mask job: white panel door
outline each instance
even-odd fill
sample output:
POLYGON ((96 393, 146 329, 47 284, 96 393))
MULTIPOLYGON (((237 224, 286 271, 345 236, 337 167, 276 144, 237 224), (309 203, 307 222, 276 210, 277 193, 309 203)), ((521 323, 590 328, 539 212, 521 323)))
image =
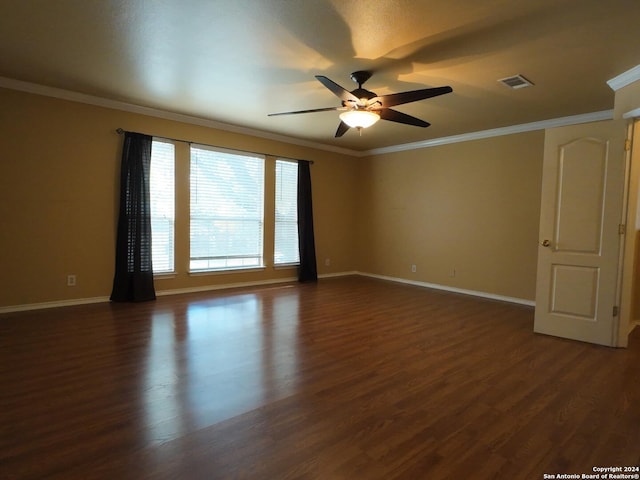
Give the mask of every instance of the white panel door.
POLYGON ((543 168, 540 243, 538 254, 536 304, 534 327, 535 332, 610 346, 615 345, 616 318, 614 314, 616 295, 620 240, 619 228, 622 216, 624 178, 624 157, 625 123, 621 121, 608 121, 551 129, 546 131, 543 168))

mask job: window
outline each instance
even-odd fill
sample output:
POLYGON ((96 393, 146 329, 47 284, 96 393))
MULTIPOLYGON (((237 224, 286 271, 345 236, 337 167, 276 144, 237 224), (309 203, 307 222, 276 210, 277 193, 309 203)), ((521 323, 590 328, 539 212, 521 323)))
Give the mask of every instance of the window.
POLYGON ((154 273, 168 273, 174 271, 174 257, 175 183, 175 146, 170 143, 153 140, 150 173, 150 193, 152 240, 152 260, 154 273))
POLYGON ((275 221, 274 264, 299 264, 298 226, 297 215, 297 186, 298 166, 296 162, 276 160, 276 182, 275 221))
POLYGON ((239 152, 233 153, 201 146, 191 146, 190 182, 190 249, 190 271, 207 271, 259 267, 263 266, 263 233, 264 159, 239 152))

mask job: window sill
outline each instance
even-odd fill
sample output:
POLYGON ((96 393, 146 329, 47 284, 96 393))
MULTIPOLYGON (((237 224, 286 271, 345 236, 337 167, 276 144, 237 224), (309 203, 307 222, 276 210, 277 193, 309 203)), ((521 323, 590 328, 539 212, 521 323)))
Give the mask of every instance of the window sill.
POLYGON ((154 280, 158 280, 171 279, 176 278, 176 274, 173 272, 169 272, 167 273, 158 273, 153 275, 154 280))
POLYGON ((203 276, 220 275, 238 273, 242 273, 261 272, 265 270, 267 266, 263 266, 259 267, 246 267, 230 268, 222 270, 212 270, 194 271, 190 271, 189 275, 194 277, 203 276))
POLYGON ((276 270, 293 269, 298 268, 300 264, 298 263, 287 263, 285 264, 277 264, 273 266, 273 269, 276 270))

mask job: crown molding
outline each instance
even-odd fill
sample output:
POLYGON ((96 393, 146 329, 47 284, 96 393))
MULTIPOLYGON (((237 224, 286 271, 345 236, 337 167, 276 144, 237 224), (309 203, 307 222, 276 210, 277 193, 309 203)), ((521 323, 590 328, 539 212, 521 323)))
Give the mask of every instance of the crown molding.
MULTIPOLYGON (((280 142, 356 157, 364 157, 425 148, 442 145, 526 132, 561 126, 613 119, 613 110, 604 111, 547 120, 439 138, 363 151, 359 151, 300 139, 239 126, 208 119, 128 103, 18 80, 0 76, 0 88, 4 88, 81 103, 159 118, 257 137, 280 142)), ((624 74, 637 70, 636 74, 640 79, 640 65, 624 74)))
POLYGON ((637 108, 635 109, 625 113, 622 115, 623 119, 633 119, 640 118, 640 108, 637 108))
POLYGON ((622 88, 636 81, 640 80, 640 64, 615 77, 607 81, 607 83, 612 90, 617 91, 622 88))
POLYGON ((363 153, 370 156, 431 147, 474 140, 527 132, 562 126, 613 119, 613 110, 607 110, 598 112, 558 118, 523 124, 457 135, 398 145, 370 150, 363 153))
POLYGON ((285 143, 357 157, 362 156, 362 152, 349 149, 305 140, 225 123, 200 117, 192 116, 128 103, 37 84, 4 77, 0 77, 0 88, 4 88, 81 103, 164 119, 211 128, 224 131, 252 136, 285 143))

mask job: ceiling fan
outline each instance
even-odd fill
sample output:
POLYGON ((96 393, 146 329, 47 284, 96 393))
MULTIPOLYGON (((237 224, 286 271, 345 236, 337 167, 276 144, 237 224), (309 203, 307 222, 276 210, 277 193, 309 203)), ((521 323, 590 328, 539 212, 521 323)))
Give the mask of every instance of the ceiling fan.
POLYGON ((359 131, 372 125, 381 119, 414 126, 425 127, 430 126, 428 122, 390 108, 394 106, 413 102, 445 94, 452 92, 452 88, 448 86, 422 89, 378 96, 373 92, 367 90, 361 87, 373 74, 368 71, 356 71, 351 74, 351 78, 359 87, 350 92, 328 78, 319 74, 314 77, 333 93, 341 100, 341 106, 269 114, 268 116, 288 115, 329 111, 344 111, 340 115, 340 123, 334 137, 340 137, 351 128, 355 128, 359 131))

